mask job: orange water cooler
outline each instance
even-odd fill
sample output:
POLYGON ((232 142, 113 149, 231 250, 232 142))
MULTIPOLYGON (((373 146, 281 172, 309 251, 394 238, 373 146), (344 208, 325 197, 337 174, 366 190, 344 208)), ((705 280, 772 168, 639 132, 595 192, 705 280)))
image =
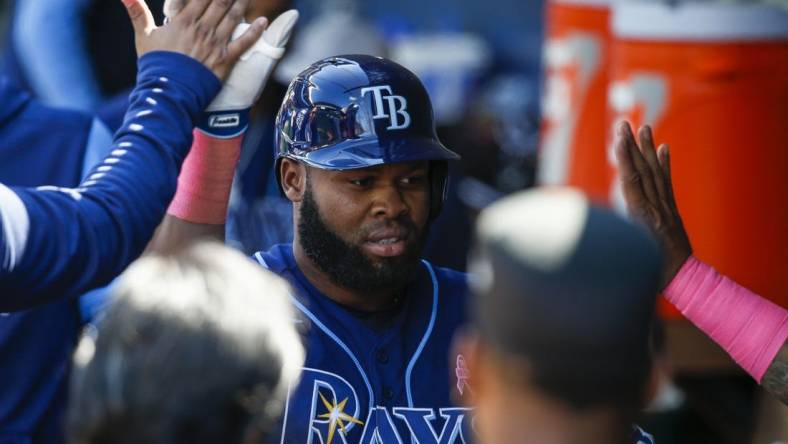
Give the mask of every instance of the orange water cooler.
MULTIPOLYGON (((637 126, 647 123, 653 126, 657 142, 670 144, 674 187, 678 205, 697 256, 752 290, 788 308, 788 11, 757 4, 687 3, 673 8, 659 3, 620 2, 614 7, 611 20, 613 34, 608 94, 608 159, 611 146, 610 128, 620 119, 627 119, 637 126)), ((612 181, 610 198, 614 206, 624 206, 616 181, 612 181)), ((615 170, 612 160, 609 169, 615 170)))
POLYGON ((545 81, 542 108, 543 122, 540 135, 538 182, 544 185, 572 185, 582 188, 595 200, 603 202, 608 198, 610 177, 607 173, 607 160, 605 155, 607 74, 609 65, 609 48, 610 42, 609 21, 611 0, 549 0, 546 6, 546 36, 543 54, 545 81))

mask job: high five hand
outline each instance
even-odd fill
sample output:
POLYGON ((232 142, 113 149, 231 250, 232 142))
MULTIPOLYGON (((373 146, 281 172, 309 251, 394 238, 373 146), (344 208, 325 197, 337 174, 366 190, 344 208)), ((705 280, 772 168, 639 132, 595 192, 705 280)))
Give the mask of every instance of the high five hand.
POLYGON ((638 132, 639 146, 628 122, 622 122, 616 129, 615 153, 619 166, 620 179, 629 214, 641 220, 658 236, 664 247, 667 258, 664 285, 669 283, 692 253, 692 249, 675 202, 671 178, 669 148, 663 143, 656 151, 650 126, 642 126, 638 132))

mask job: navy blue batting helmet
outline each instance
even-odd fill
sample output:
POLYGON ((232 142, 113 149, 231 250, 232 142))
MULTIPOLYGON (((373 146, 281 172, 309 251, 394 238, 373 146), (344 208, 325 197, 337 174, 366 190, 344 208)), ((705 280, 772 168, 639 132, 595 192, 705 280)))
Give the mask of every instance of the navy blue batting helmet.
POLYGON ((350 170, 385 164, 412 161, 432 161, 433 193, 433 216, 440 210, 446 187, 446 161, 459 159, 458 155, 445 147, 437 138, 431 102, 425 88, 414 74, 397 63, 382 58, 365 55, 347 55, 327 58, 315 63, 303 71, 291 82, 277 117, 275 140, 277 152, 277 176, 281 158, 295 159, 315 168, 338 170, 350 170))

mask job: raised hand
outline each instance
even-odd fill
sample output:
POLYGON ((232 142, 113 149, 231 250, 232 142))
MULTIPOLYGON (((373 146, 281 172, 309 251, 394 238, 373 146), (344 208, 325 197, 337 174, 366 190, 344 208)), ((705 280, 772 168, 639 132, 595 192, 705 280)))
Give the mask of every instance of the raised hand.
POLYGON ((165 26, 157 27, 144 0, 123 0, 131 19, 135 34, 135 41, 138 57, 150 51, 169 51, 184 54, 202 63, 221 79, 226 77, 240 56, 250 48, 261 35, 267 23, 264 18, 256 19, 247 30, 235 40, 230 41, 233 32, 238 24, 242 22, 249 0, 192 0, 177 12, 165 26))
POLYGON ((664 286, 669 283, 692 253, 692 249, 675 202, 671 178, 669 149, 667 145, 662 143, 656 151, 650 126, 642 126, 638 132, 639 146, 628 122, 622 122, 616 129, 615 154, 618 162, 620 178, 624 196, 629 214, 641 220, 658 236, 664 247, 667 258, 664 280, 664 286))

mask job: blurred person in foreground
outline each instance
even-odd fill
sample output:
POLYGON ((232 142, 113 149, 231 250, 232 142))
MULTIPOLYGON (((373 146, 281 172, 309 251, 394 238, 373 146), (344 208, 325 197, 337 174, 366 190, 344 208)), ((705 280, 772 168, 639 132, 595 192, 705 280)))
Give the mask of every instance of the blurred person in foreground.
POLYGON ((121 278, 115 290, 115 299, 98 329, 85 333, 75 354, 68 430, 75 444, 121 443, 172 444, 229 443, 261 443, 282 412, 288 385, 295 381, 304 357, 304 351, 294 325, 295 314, 289 302, 289 289, 285 281, 262 269, 239 253, 218 244, 202 243, 171 256, 147 256, 131 266, 121 278))
POLYGON ((472 394, 462 399, 476 406, 476 431, 482 443, 590 444, 651 443, 653 438, 632 425, 646 401, 651 362, 649 339, 660 280, 662 259, 658 246, 646 229, 630 223, 608 210, 591 205, 579 191, 568 189, 543 189, 513 194, 483 211, 477 225, 476 240, 469 262, 471 274, 471 328, 457 336, 458 359, 466 361, 457 367, 458 390, 472 394))

